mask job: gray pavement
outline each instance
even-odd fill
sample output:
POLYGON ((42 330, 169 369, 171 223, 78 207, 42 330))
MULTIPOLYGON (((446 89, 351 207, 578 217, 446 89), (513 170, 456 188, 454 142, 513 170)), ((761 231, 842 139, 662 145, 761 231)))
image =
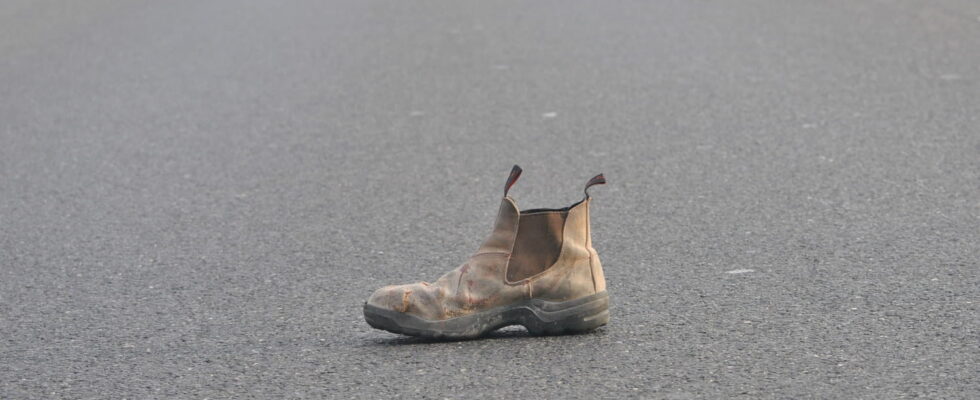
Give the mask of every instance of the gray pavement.
POLYGON ((744 1, 574 2, 422 1, 8 1, 0 2, 0 398, 883 398, 979 398, 980 379, 980 3, 973 1, 744 1), (526 170, 512 192, 523 208, 565 206, 579 199, 584 180, 603 171, 611 184, 594 189, 593 230, 614 304, 611 324, 594 334, 538 338, 512 327, 485 340, 443 343, 408 338, 370 329, 361 318, 361 303, 380 285, 434 279, 464 260, 489 231, 506 175, 514 162, 526 170))

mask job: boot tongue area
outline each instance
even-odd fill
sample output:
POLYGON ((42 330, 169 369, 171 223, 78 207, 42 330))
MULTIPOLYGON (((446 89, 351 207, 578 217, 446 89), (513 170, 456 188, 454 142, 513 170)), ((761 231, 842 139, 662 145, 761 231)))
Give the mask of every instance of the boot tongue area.
POLYGON ((510 254, 513 249, 514 243, 517 233, 518 221, 520 214, 516 204, 509 196, 505 196, 501 202, 493 231, 479 249, 477 254, 486 253, 505 253, 510 254))

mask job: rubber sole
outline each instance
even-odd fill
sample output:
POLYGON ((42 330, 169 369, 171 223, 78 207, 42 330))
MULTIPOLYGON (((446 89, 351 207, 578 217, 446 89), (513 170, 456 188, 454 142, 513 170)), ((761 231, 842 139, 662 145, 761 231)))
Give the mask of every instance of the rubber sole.
POLYGON ((367 323, 374 328, 411 336, 445 339, 463 339, 479 337, 487 333, 506 326, 519 325, 524 326, 531 335, 552 335, 587 332, 607 324, 609 319, 609 297, 606 291, 589 296, 564 302, 553 302, 537 299, 533 299, 472 314, 444 320, 434 321, 426 320, 413 315, 365 304, 364 313, 367 323))

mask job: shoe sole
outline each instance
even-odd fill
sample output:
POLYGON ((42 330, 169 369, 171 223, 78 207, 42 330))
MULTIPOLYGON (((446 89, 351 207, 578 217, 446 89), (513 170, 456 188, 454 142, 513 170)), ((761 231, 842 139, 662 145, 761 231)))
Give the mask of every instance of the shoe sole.
POLYGON ((438 321, 426 320, 413 315, 365 304, 364 313, 367 323, 374 328, 406 335, 442 339, 462 339, 479 337, 487 333, 506 326, 519 325, 524 326, 531 335, 553 335, 588 332, 607 324, 609 319, 609 295, 604 291, 596 294, 573 300, 562 302, 554 302, 537 299, 533 299, 472 314, 438 321))

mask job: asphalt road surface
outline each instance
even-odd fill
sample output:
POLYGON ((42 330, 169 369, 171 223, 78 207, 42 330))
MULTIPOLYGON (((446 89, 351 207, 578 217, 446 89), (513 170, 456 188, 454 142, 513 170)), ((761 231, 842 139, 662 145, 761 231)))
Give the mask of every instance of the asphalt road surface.
POLYGON ((625 398, 979 398, 980 369, 980 3, 973 1, 808 1, 508 2, 486 1, 236 1, 10 0, 0 3, 0 398, 625 398), (373 330, 362 319, 362 302, 381 285, 434 279, 465 260, 489 232, 507 173, 515 162, 526 172, 511 192, 523 208, 564 206, 579 200, 585 179, 604 171, 610 184, 594 189, 593 232, 614 304, 610 325, 590 334, 541 338, 513 326, 484 340, 433 343, 373 330))

